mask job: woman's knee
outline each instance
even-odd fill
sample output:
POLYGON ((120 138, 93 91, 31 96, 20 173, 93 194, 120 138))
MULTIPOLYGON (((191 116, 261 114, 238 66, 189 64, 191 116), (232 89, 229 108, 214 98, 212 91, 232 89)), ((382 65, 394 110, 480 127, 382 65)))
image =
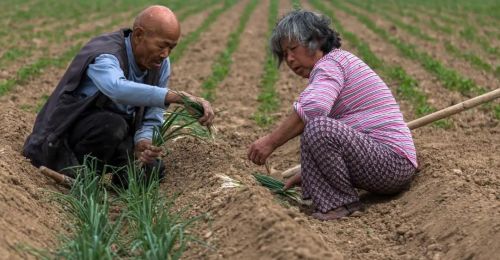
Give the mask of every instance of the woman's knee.
POLYGON ((320 141, 331 140, 332 138, 332 134, 335 133, 339 123, 337 120, 331 118, 325 117, 316 117, 308 121, 304 129, 303 136, 303 142, 307 144, 312 144, 320 141))

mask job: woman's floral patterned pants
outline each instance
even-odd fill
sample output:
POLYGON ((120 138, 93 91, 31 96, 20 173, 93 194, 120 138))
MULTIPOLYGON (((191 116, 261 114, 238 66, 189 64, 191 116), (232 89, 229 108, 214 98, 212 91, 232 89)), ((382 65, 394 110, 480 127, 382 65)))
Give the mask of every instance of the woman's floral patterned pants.
POLYGON ((368 136, 334 119, 326 117, 317 117, 308 122, 301 137, 302 186, 304 198, 311 198, 316 210, 324 213, 342 206, 359 201, 358 194, 355 187, 372 192, 386 194, 396 193, 404 189, 411 182, 416 170, 412 163, 407 159, 391 150, 387 145, 379 143, 368 136))

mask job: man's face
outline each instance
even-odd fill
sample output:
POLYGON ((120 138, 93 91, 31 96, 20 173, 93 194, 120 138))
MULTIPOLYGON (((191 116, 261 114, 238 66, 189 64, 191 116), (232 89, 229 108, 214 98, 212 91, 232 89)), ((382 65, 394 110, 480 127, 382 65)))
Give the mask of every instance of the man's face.
POLYGON ((179 34, 177 31, 166 28, 162 30, 154 31, 149 31, 140 27, 135 29, 132 35, 135 43, 133 46, 133 51, 136 62, 141 70, 147 70, 160 69, 163 60, 168 57, 173 49, 177 44, 179 34))
POLYGON ((322 52, 318 50, 312 53, 309 49, 297 42, 293 41, 284 40, 281 42, 281 46, 284 52, 284 59, 291 70, 296 74, 305 78, 309 78, 310 73, 314 66, 317 61, 323 56, 322 52))

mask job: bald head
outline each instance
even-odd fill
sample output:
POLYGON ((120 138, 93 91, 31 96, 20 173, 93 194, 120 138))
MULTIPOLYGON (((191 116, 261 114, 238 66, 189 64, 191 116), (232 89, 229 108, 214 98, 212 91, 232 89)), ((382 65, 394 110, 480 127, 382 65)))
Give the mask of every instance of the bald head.
POLYGON ((133 25, 132 40, 132 49, 137 63, 141 69, 159 69, 165 59, 169 56, 171 51, 177 44, 180 34, 180 25, 174 13, 167 7, 158 5, 154 5, 147 8, 140 13, 136 18, 133 25))
POLYGON ((177 35, 177 39, 180 32, 180 25, 174 13, 168 8, 164 6, 154 5, 149 7, 144 10, 136 17, 133 25, 133 29, 142 28, 147 32, 158 33, 162 34, 167 33, 173 34, 172 36, 177 35))

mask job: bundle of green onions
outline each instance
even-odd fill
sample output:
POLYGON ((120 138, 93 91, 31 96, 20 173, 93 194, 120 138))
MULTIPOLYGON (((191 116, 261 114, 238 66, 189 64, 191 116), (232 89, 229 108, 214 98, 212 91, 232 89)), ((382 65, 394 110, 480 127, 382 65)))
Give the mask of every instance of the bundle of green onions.
POLYGON ((285 190, 284 189, 284 183, 281 181, 270 176, 262 174, 256 173, 252 174, 258 182, 263 186, 267 188, 272 192, 293 200, 299 203, 299 204, 303 204, 303 202, 299 193, 296 189, 292 188, 285 190))
POLYGON ((170 112, 166 112, 165 122, 160 127, 156 127, 153 132, 153 138, 152 143, 156 146, 161 146, 167 141, 182 136, 191 136, 199 139, 203 139, 208 137, 212 137, 212 126, 206 127, 206 129, 202 127, 198 124, 198 120, 204 115, 204 109, 202 105, 192 100, 185 95, 179 94, 181 96, 184 107, 175 107, 173 111, 170 112))

